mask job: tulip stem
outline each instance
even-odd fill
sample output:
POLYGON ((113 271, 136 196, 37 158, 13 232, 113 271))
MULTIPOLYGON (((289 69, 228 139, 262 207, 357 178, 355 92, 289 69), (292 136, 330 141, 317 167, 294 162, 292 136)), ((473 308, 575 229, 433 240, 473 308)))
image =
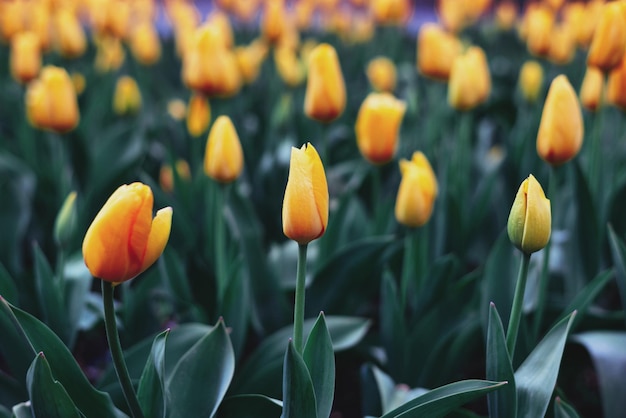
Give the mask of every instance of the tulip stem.
POLYGON ((124 395, 130 409, 132 417, 137 418, 143 418, 143 414, 140 406, 125 362, 117 328, 114 307, 114 285, 110 282, 102 280, 102 289, 104 312, 105 327, 114 367, 124 395))
POLYGON ((604 91, 601 95, 600 103, 597 110, 594 115, 594 128, 591 140, 591 149, 589 161, 589 187, 591 191, 595 191, 599 197, 601 194, 599 188, 601 187, 602 183, 598 181, 600 159, 601 154, 602 131, 604 116, 604 91))
POLYGON ((403 269, 401 277, 401 288, 400 301, 403 312, 409 303, 409 295, 411 284, 414 285, 415 294, 419 296, 424 287, 427 268, 427 236, 423 226, 422 228, 411 228, 405 236, 405 243, 403 263, 403 269))
POLYGON ((299 244, 298 255, 295 297, 294 312, 294 331, 293 340, 295 349, 301 354, 303 350, 303 327, 304 319, 305 297, 306 262, 307 252, 307 244, 299 244))
POLYGON ((513 359, 518 332, 522 313, 524 296, 530 259, 530 254, 523 253, 523 255, 518 274, 515 291, 506 338, 507 349, 511 359, 513 359))
POLYGON ((226 256, 226 238, 225 234, 226 220, 224 215, 225 207, 227 202, 229 190, 229 186, 220 184, 219 190, 217 190, 216 197, 216 212, 218 216, 216 220, 215 251, 215 259, 217 280, 218 298, 218 306, 221 308, 228 284, 228 272, 226 256))

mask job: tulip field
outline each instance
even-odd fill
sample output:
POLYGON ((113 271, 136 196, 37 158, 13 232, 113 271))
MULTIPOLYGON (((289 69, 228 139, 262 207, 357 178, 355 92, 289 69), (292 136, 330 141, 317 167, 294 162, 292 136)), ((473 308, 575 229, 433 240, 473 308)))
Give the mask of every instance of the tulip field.
POLYGON ((435 0, 165 0, 0 0, 0 418, 189 418, 355 418, 359 417, 621 418, 626 416, 626 29, 626 0, 435 0))

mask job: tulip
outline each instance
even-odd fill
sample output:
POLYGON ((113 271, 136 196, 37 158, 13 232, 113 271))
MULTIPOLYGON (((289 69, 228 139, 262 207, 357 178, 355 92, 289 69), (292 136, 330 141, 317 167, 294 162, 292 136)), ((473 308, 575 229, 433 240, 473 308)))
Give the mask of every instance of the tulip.
POLYGON ((179 121, 185 119, 187 112, 187 106, 183 100, 175 98, 168 101, 167 106, 167 111, 170 116, 175 120, 179 121))
POLYGON ((609 74, 607 86, 607 102, 623 110, 626 110, 626 54, 619 66, 615 67, 609 74))
POLYGON ((329 197, 326 177, 323 165, 319 155, 313 145, 309 143, 299 148, 292 148, 291 154, 289 174, 284 197, 282 212, 283 231, 286 236, 302 245, 320 237, 324 234, 328 223, 329 203, 329 197))
POLYGON ((512 206, 508 220, 507 227, 507 232, 512 243, 523 252, 528 255, 540 250, 546 246, 550 238, 551 232, 551 209, 550 200, 546 198, 542 187, 532 174, 523 181, 518 191, 512 206))
POLYGON ((69 58, 79 57, 85 52, 87 44, 85 33, 78 19, 74 13, 67 9, 62 9, 56 13, 55 18, 56 40, 57 48, 62 56, 69 58))
POLYGON ((53 234, 55 241, 61 248, 66 248, 77 227, 78 219, 78 214, 76 206, 76 199, 77 193, 73 190, 66 198, 56 217, 54 225, 53 234))
POLYGON ((555 18, 554 14, 550 8, 540 5, 528 9, 525 17, 526 27, 526 36, 527 47, 530 53, 540 57, 544 57, 549 53, 552 41, 552 34, 555 18))
POLYGON ((622 9, 624 6, 618 2, 613 2, 605 5, 601 16, 594 33, 588 55, 587 60, 588 66, 596 66, 606 73, 619 64, 626 51, 626 15, 622 9))
POLYGON ((557 11, 562 7, 565 1, 566 0, 543 0, 552 10, 556 12, 557 11))
POLYGON ((42 51, 47 51, 50 49, 52 42, 52 32, 51 27, 52 25, 50 12, 48 8, 44 7, 33 7, 27 0, 22 3, 25 4, 23 11, 25 13, 23 17, 26 23, 25 25, 25 29, 36 33, 39 39, 39 44, 42 51))
POLYGON ((499 3, 495 11, 496 21, 497 26, 502 30, 511 30, 515 25, 517 18, 518 11, 517 7, 514 2, 510 1, 504 1, 499 3))
POLYGON ((86 81, 84 76, 80 73, 76 72, 73 72, 70 76, 75 89, 77 95, 81 95, 85 89, 86 85, 86 81))
POLYGON ((296 25, 300 30, 308 29, 311 25, 315 4, 312 1, 302 0, 297 2, 294 6, 294 10, 296 25))
POLYGON ((261 65, 267 53, 267 47, 262 40, 255 40, 247 46, 243 46, 235 48, 235 54, 239 70, 245 83, 250 84, 254 82, 258 77, 261 67, 261 65))
POLYGON ((460 41, 453 35, 443 30, 439 25, 432 23, 426 23, 421 26, 418 36, 417 63, 418 70, 425 76, 445 81, 449 79, 450 73, 454 60, 462 51, 462 47, 460 41))
POLYGON ((394 62, 385 57, 378 57, 371 60, 368 64, 366 71, 367 76, 371 85, 376 91, 385 92, 394 92, 396 85, 396 68, 394 62))
POLYGON ((371 0, 371 8, 375 19, 379 24, 388 25, 401 25, 410 19, 412 12, 412 8, 410 0, 371 0))
POLYGON ((206 175, 221 183, 230 183, 237 179, 240 175, 243 169, 243 153, 240 141, 234 126, 231 120, 228 116, 220 116, 215 121, 209 133, 204 160, 204 170, 206 175))
POLYGON ((545 101, 537 137, 537 152, 542 159, 554 166, 560 165, 570 160, 576 156, 582 145, 584 131, 581 108, 576 93, 565 75, 559 75, 552 82, 545 101))
POLYGON ((589 16, 587 14, 585 3, 579 1, 567 3, 564 7, 562 13, 563 15, 563 23, 570 29, 577 44, 582 47, 587 47, 590 41, 592 33, 588 28, 593 29, 593 26, 588 23, 589 16))
POLYGON ((397 150, 400 125, 406 110, 406 104, 389 93, 370 93, 364 101, 358 113, 355 128, 358 148, 363 156, 370 162, 374 164, 383 164, 389 162, 393 157, 397 150))
MULTIPOLYGON (((171 164, 164 164, 161 168, 159 174, 159 183, 163 191, 167 193, 173 192, 174 188, 174 176, 171 164)), ((180 159, 176 161, 174 166, 177 175, 179 179, 187 181, 191 178, 191 173, 189 165, 185 160, 180 159)))
POLYGON ((256 14, 259 7, 259 0, 236 0, 233 6, 233 12, 236 17, 241 21, 245 23, 251 23, 254 19, 256 14))
POLYGON ((542 89, 544 73, 541 65, 536 61, 526 61, 520 70, 519 83, 520 90, 525 100, 532 103, 536 101, 542 89))
POLYGON ((351 41, 355 43, 365 43, 369 42, 374 37, 375 27, 373 19, 370 14, 364 13, 353 14, 352 22, 351 37, 351 41))
POLYGON ((45 66, 41 72, 39 78, 29 84, 26 94, 26 107, 28 119, 35 127, 60 132, 66 132, 75 128, 79 121, 79 112, 76 94, 72 81, 65 69, 52 66, 45 66))
POLYGON ((0 4, 0 33, 4 40, 11 41, 14 35, 20 32, 24 31, 23 18, 22 20, 23 10, 26 6, 25 2, 19 1, 2 1, 0 4))
POLYGON ((466 25, 467 14, 466 11, 467 0, 438 0, 437 5, 437 14, 441 23, 445 28, 453 33, 459 33, 466 25))
POLYGON ((37 35, 32 32, 21 32, 13 36, 11 43, 10 62, 11 73, 13 78, 20 83, 26 83, 37 77, 41 67, 41 55, 39 41, 37 35))
POLYGON ((587 67, 587 69, 581 86, 580 95, 580 101, 583 107, 590 111, 595 112, 602 104, 602 96, 604 85, 604 74, 598 67, 587 67))
POLYGON ((172 218, 172 207, 167 207, 159 210, 153 219, 152 213, 153 205, 153 195, 149 186, 141 183, 120 186, 110 197, 96 216, 86 233, 82 247, 84 262, 92 275, 105 281, 119 283, 132 279, 144 271, 154 263, 162 253, 169 238, 172 218))
POLYGON ((284 0, 267 0, 266 2, 261 21, 261 31, 263 35, 268 41, 270 43, 277 43, 285 31, 285 24, 287 20, 285 9, 284 0))
POLYGON ((186 121, 189 134, 195 137, 202 135, 207 129, 210 123, 211 117, 211 108, 208 99, 202 94, 195 93, 190 97, 189 104, 187 107, 187 117, 186 121))
POLYGON ((206 24, 210 25, 215 27, 220 34, 225 47, 229 49, 233 47, 234 43, 234 37, 232 27, 230 23, 228 16, 222 12, 218 11, 212 13, 207 19, 206 24))
POLYGON ((153 24, 147 20, 141 23, 132 31, 130 41, 130 48, 136 60, 140 63, 147 66, 155 64, 160 59, 161 53, 161 48, 159 36, 153 24))
POLYGON ((103 73, 119 69, 125 60, 125 52, 119 39, 107 36, 98 40, 96 43, 97 51, 95 62, 95 67, 98 71, 103 73))
POLYGON ((458 110, 468 110, 473 108, 486 101, 491 91, 491 80, 487 60, 484 51, 479 47, 470 47, 465 54, 458 56, 454 61, 451 72, 448 89, 448 102, 450 106, 458 110))
POLYGON ((575 40, 570 28, 563 24, 561 24, 553 27, 552 39, 548 55, 549 59, 554 63, 560 65, 564 65, 572 61, 574 57, 576 47, 575 40))
POLYGON ((142 99, 140 90, 135 80, 129 76, 123 76, 118 79, 116 85, 113 100, 113 110, 118 115, 128 115, 137 113, 140 109, 142 104, 142 99))
POLYGON ((277 71, 284 82, 290 87, 296 87, 303 81, 304 75, 304 69, 302 64, 299 60, 294 50, 287 47, 279 47, 274 50, 274 59, 277 71))
POLYGON ((429 162, 423 153, 418 151, 413 153, 412 159, 410 161, 402 159, 399 164, 402 176, 396 200, 395 209, 395 216, 397 221, 402 224, 409 227, 420 227, 427 223, 432 214, 434 203, 438 193, 438 186, 436 177, 432 168, 429 162))
POLYGON ((337 54, 334 48, 328 44, 323 43, 319 45, 310 53, 308 63, 308 76, 305 99, 304 110, 306 115, 310 118, 324 122, 329 122, 333 120, 343 113, 346 103, 346 94, 345 85, 337 54))

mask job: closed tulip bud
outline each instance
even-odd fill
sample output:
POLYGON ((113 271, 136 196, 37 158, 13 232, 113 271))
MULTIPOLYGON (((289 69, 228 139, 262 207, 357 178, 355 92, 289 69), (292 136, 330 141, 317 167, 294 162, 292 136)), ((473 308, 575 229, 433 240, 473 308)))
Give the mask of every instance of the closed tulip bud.
POLYGON ((385 57, 377 57, 370 61, 367 66, 366 73, 370 83, 374 89, 374 90, 382 92, 394 92, 396 85, 396 68, 394 62, 385 57))
POLYGON ((470 47, 464 54, 457 57, 453 64, 448 87, 448 103, 455 109, 464 111, 469 110, 481 104, 487 100, 491 90, 491 80, 487 60, 484 51, 478 47, 470 47))
POLYGON ((304 68, 293 49, 286 47, 279 47, 274 50, 274 60, 278 73, 284 82, 290 87, 296 87, 304 80, 304 68))
POLYGON ((76 230, 78 214, 76 207, 76 199, 77 193, 73 190, 66 198, 55 220, 53 233, 55 241, 61 248, 66 248, 69 242, 76 230))
POLYGON ((449 31, 456 33, 460 32, 467 24, 467 15, 466 10, 467 0, 438 0, 437 5, 437 14, 442 25, 449 31))
POLYGON ((187 129, 190 135, 197 137, 203 134, 207 129, 210 123, 211 117, 211 108, 208 99, 202 94, 194 93, 190 98, 187 108, 187 129))
POLYGON ((97 52, 94 65, 97 71, 105 73, 106 72, 114 71, 120 68, 125 59, 125 52, 119 39, 107 36, 98 40, 96 44, 97 52))
POLYGON ((214 26, 221 36, 220 36, 223 43, 226 48, 232 48, 234 44, 234 37, 232 27, 229 20, 228 15, 222 12, 218 11, 212 13, 207 19, 207 24, 214 26))
POLYGON ((23 13, 23 8, 26 7, 25 2, 17 1, 2 1, 0 4, 0 32, 4 40, 11 41, 14 35, 25 30, 22 17, 23 13))
POLYGON ((410 227, 420 227, 427 223, 432 214, 435 200, 438 194, 438 186, 436 177, 430 163, 422 152, 415 152, 410 161, 403 159, 399 163, 402 176, 396 200, 395 209, 395 216, 397 221, 403 225, 410 227))
POLYGON ((543 0, 545 4, 547 4, 552 10, 556 12, 557 11, 562 7, 565 1, 566 0, 543 0))
POLYGON ((160 59, 161 53, 161 48, 159 36, 153 24, 148 21, 143 21, 132 31, 130 39, 130 48, 135 59, 140 63, 147 66, 155 64, 160 59))
POLYGON ((86 86, 86 82, 85 78, 82 74, 77 72, 73 72, 71 75, 71 79, 75 89, 77 95, 81 95, 83 91, 84 91, 86 86))
MULTIPOLYGON (((159 182, 161 189, 167 193, 172 193, 174 190, 174 175, 171 164, 163 164, 160 170, 159 177, 159 182)), ((184 181, 188 181, 191 177, 191 173, 190 168, 188 164, 185 160, 180 159, 176 161, 175 166, 176 174, 180 180, 184 181)))
POLYGON ((335 119, 343 113, 346 103, 346 93, 344 80, 336 51, 331 45, 323 43, 315 47, 309 55, 308 62, 308 76, 305 99, 304 108, 305 113, 309 118, 323 122, 329 122, 335 119))
POLYGON ((578 153, 582 145, 584 131, 581 107, 576 93, 565 75, 559 75, 552 82, 545 101, 537 137, 537 152, 542 159, 554 166, 560 165, 574 158, 578 153))
POLYGON ((266 57, 268 48, 264 41, 259 39, 254 41, 247 46, 237 47, 235 50, 235 54, 240 72, 244 82, 251 85, 258 77, 261 67, 261 65, 266 57))
POLYGON ((39 44, 42 51, 48 51, 52 44, 52 25, 50 12, 48 8, 44 7, 33 7, 30 2, 24 1, 25 6, 23 18, 27 23, 25 29, 36 33, 39 39, 39 44))
POLYGON ((399 135, 400 125, 406 110, 406 104, 389 93, 370 93, 364 101, 359 110, 355 126, 357 145, 362 155, 370 162, 374 164, 383 164, 389 162, 394 156, 397 150, 399 135))
POLYGON ((83 29, 75 14, 71 11, 67 9, 62 9, 56 13, 55 17, 56 41, 57 48, 62 56, 69 58, 79 57, 85 52, 87 44, 85 34, 83 29))
POLYGON ((432 23, 426 23, 421 26, 418 36, 417 65, 419 72, 425 76, 444 81, 449 79, 453 63, 456 57, 462 53, 462 45, 456 36, 445 31, 439 25, 432 23))
POLYGON ((284 0, 266 0, 265 6, 261 20, 261 31, 264 37, 271 43, 277 43, 284 33, 287 19, 284 2, 284 0))
POLYGON ((504 30, 510 30, 514 28, 517 19, 518 11, 517 7, 515 3, 511 1, 503 1, 496 6, 495 17, 496 23, 499 29, 504 30))
POLYGON ((237 179, 240 175, 243 169, 243 153, 240 141, 234 126, 231 120, 228 116, 220 116, 215 121, 209 133, 204 160, 204 170, 206 175, 221 183, 230 183, 237 179))
POLYGON ((298 1, 294 6, 294 11, 296 24, 297 28, 303 30, 308 29, 311 25, 314 9, 315 4, 311 1, 305 1, 298 1))
POLYGON ((599 68, 606 73, 619 64, 626 51, 626 15, 623 10, 625 6, 617 2, 605 4, 603 11, 594 33, 587 59, 588 66, 594 66, 599 68))
POLYGON ((410 0, 371 0, 371 7, 375 19, 379 24, 388 25, 401 25, 405 23, 410 19, 412 12, 412 6, 410 0))
POLYGON ((519 82, 519 88, 525 100, 532 103, 536 101, 541 91, 543 84, 543 80, 544 74, 542 66, 536 61, 526 61, 523 65, 520 71, 519 82))
POLYGON ((86 233, 82 247, 84 261, 92 276, 109 282, 118 283, 132 279, 144 271, 154 263, 163 252, 170 235, 172 216, 172 207, 167 207, 159 210, 153 219, 153 195, 149 186, 141 183, 120 186, 110 197, 96 216, 86 233))
POLYGON ((13 36, 11 43, 10 62, 11 73, 13 78, 20 83, 26 83, 37 77, 41 67, 41 55, 39 41, 37 35, 32 32, 22 32, 13 36))
POLYGON ((236 17, 241 21, 245 23, 251 23, 254 19, 258 10, 259 6, 259 0, 237 0, 233 6, 233 12, 236 17))
POLYGON ((45 66, 41 72, 39 78, 29 84, 26 94, 26 108, 29 121, 37 128, 46 129, 62 133, 74 129, 79 121, 79 112, 76 94, 72 81, 65 69, 52 66, 45 66))
POLYGON ((527 47, 530 53, 540 57, 545 57, 549 53, 552 41, 552 36, 555 18, 554 14, 550 8, 539 4, 537 7, 529 8, 525 20, 527 26, 526 30, 527 38, 526 36, 527 47))
POLYGON ((581 86, 580 95, 580 101, 583 107, 592 112, 595 112, 602 104, 602 95, 604 87, 604 74, 598 67, 587 67, 587 69, 581 86))
POLYGON ((571 31, 578 46, 585 47, 589 44, 590 37, 587 33, 586 27, 590 26, 585 22, 588 17, 586 14, 586 8, 585 3, 578 1, 576 2, 570 2, 565 5, 562 12, 563 18, 563 22, 571 31))
POLYGON ((532 174, 523 181, 518 191, 511 209, 507 225, 508 236, 513 244, 524 253, 529 255, 544 248, 547 244, 550 238, 551 232, 551 209, 550 200, 547 199, 541 186, 532 174))
POLYGON ((353 14, 352 22, 351 37, 351 41, 355 43, 365 43, 369 42, 374 37, 375 27, 373 19, 370 14, 364 13, 353 14))
POLYGON ((118 115, 128 115, 137 113, 140 109, 142 104, 142 99, 140 90, 135 80, 129 76, 123 76, 118 79, 116 85, 113 100, 113 110, 118 115))
POLYGON ((615 67, 609 74, 607 86, 607 102, 625 111, 626 111, 626 54, 619 66, 615 67))
POLYGON ((309 143, 299 148, 292 148, 291 154, 289 174, 285 192, 282 210, 283 233, 289 238, 301 244, 307 244, 323 235, 328 224, 329 204, 329 197, 327 181, 323 165, 319 155, 313 146, 309 143))
POLYGON ((576 47, 575 40, 568 26, 561 24, 553 27, 551 46, 548 55, 549 59, 554 63, 560 65, 564 65, 570 63, 574 57, 576 47))

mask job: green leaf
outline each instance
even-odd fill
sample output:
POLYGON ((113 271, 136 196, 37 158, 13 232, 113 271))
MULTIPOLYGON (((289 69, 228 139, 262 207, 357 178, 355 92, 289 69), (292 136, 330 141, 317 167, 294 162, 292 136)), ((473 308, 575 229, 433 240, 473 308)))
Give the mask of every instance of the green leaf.
POLYGON ((405 320, 405 316, 400 304, 397 286, 395 281, 392 275, 389 271, 385 271, 382 278, 382 282, 380 316, 380 337, 388 358, 388 371, 398 379, 405 374, 404 372, 407 367, 407 351, 411 350, 407 343, 407 336, 405 320))
POLYGON ((283 412, 280 418, 318 418, 316 407, 316 400, 312 380, 306 365, 301 355, 296 351, 291 339, 288 344, 284 359, 283 382, 282 386, 283 390, 283 412))
POLYGON ((4 266, 0 262, 0 294, 3 298, 11 303, 17 303, 18 296, 18 292, 17 288, 13 279, 4 266))
POLYGON ((236 356, 239 357, 244 346, 248 330, 249 317, 250 313, 248 309, 242 309, 240 308, 250 306, 250 300, 251 300, 249 288, 247 281, 247 275, 244 275, 242 271, 238 271, 233 274, 229 274, 230 279, 227 284, 223 302, 223 306, 221 314, 231 330, 230 336, 236 356))
POLYGON ((445 416, 449 412, 466 403, 504 386, 507 382, 495 382, 480 380, 465 380, 446 385, 432 390, 424 394, 385 414, 380 418, 393 418, 397 417, 408 418, 416 418, 421 417, 436 418, 445 416))
POLYGON ((248 395, 238 395, 226 397, 219 408, 218 415, 221 418, 256 418, 260 417, 267 418, 280 418, 282 411, 282 402, 278 400, 261 395, 254 394, 248 395))
POLYGON ((595 201, 580 166, 579 160, 575 160, 573 165, 575 173, 575 185, 577 217, 578 241, 580 249, 580 256, 585 272, 586 277, 590 278, 594 276, 598 270, 599 259, 601 246, 601 234, 602 230, 599 226, 599 222, 596 208, 594 205, 595 201))
POLYGON ((190 410, 197 416, 213 416, 217 410, 228 388, 234 373, 234 351, 222 319, 209 333, 190 348, 179 360, 166 384, 166 390, 170 418, 187 417, 190 410))
POLYGON ((557 379, 564 347, 568 333, 576 313, 574 312, 569 317, 565 318, 554 327, 547 334, 515 372, 515 380, 517 387, 518 402, 517 413, 517 418, 533 418, 545 416, 557 379))
POLYGON ((32 412, 31 405, 30 401, 26 402, 24 402, 13 406, 12 410, 14 418, 35 418, 32 412))
POLYGON ((80 418, 81 416, 62 384, 57 381, 53 378, 52 372, 43 352, 40 352, 35 358, 28 372, 26 380, 33 412, 35 417, 56 418, 65 418, 76 417, 80 418))
POLYGON ((10 411, 4 407, 5 406, 0 405, 0 418, 12 418, 12 415, 10 411))
POLYGON ((580 418, 579 414, 576 411, 573 407, 564 401, 559 397, 557 397, 554 404, 554 418, 580 418))
POLYGON ((142 410, 147 417, 156 417, 160 416, 165 417, 166 408, 165 407, 164 384, 165 374, 164 370, 165 356, 165 348, 167 337, 170 331, 168 328, 167 330, 157 335, 154 340, 151 351, 140 379, 137 391, 138 400, 142 410))
POLYGON ((589 353, 598 377, 603 410, 605 418, 621 418, 626 408, 626 381, 623 376, 626 369, 626 353, 624 349, 626 345, 626 332, 606 331, 591 331, 571 336, 574 341, 584 346, 589 353))
MULTIPOLYGON (((609 232, 609 240, 613 261, 615 267, 617 279, 617 283, 622 303, 622 306, 626 306, 626 247, 623 242, 617 235, 611 225, 608 226, 609 232)), ((626 318, 626 309, 624 309, 625 320, 626 318)))
POLYGON ((488 398, 489 414, 490 418, 515 418, 517 410, 517 402, 516 385, 511 360, 506 345, 506 339, 501 319, 495 306, 492 302, 489 311, 489 325, 487 334, 486 355, 486 378, 490 380, 499 381, 508 381, 507 385, 499 390, 488 394, 488 398))
POLYGON ((604 288, 606 285, 613 277, 612 271, 608 270, 599 273, 595 278, 584 287, 563 311, 561 315, 556 322, 558 322, 569 315, 574 311, 579 312, 573 320, 571 328, 574 329, 584 316, 584 314, 592 303, 604 288))
POLYGON ((58 282, 45 256, 37 244, 35 244, 33 250, 35 262, 35 280, 39 305, 41 312, 43 312, 45 322, 66 344, 69 339, 66 310, 62 290, 62 284, 58 282))
POLYGON ((327 328, 323 312, 321 312, 309 335, 304 348, 303 357, 305 363, 308 369, 313 386, 316 400, 316 408, 318 417, 322 418, 329 417, 331 412, 333 402, 335 386, 335 361, 331 338, 327 328))

